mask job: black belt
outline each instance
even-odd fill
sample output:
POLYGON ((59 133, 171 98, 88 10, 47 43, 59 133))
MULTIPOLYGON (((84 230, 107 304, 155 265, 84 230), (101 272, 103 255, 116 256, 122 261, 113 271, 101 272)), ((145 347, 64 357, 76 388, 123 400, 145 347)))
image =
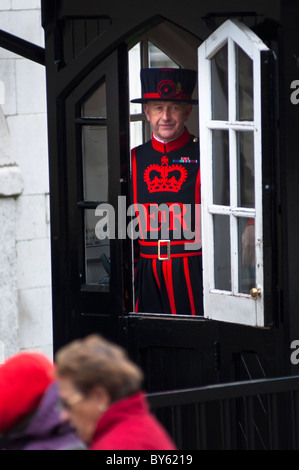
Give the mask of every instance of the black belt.
POLYGON ((147 241, 139 240, 140 252, 140 256, 147 258, 156 258, 162 261, 171 259, 175 257, 190 256, 198 256, 202 254, 202 249, 198 249, 198 245, 191 241, 175 241, 165 240, 161 240, 153 241, 147 241), (185 245, 191 245, 194 244, 194 250, 190 249, 186 249, 185 245))

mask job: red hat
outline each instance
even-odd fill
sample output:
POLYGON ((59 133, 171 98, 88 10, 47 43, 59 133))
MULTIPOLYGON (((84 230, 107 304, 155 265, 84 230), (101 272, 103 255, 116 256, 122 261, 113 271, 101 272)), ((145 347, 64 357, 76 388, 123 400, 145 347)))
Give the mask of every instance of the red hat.
POLYGON ((7 359, 4 364, 0 366, 0 433, 7 431, 19 421, 32 412, 37 408, 42 398, 45 391, 51 383, 55 380, 53 363, 43 354, 36 352, 21 352, 7 359))

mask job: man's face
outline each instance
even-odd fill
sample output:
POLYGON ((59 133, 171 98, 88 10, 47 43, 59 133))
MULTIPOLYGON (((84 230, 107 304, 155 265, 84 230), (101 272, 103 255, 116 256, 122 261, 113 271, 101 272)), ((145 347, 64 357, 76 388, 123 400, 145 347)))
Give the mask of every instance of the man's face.
POLYGON ((165 142, 172 140, 180 136, 184 131, 184 124, 188 119, 192 110, 192 105, 187 103, 166 101, 152 101, 144 104, 144 109, 147 119, 152 125, 153 134, 159 139, 165 142))

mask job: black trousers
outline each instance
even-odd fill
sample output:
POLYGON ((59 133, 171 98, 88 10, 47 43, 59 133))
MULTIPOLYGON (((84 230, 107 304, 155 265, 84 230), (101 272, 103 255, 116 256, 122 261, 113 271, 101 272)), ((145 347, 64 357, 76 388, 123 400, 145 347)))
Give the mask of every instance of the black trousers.
POLYGON ((137 263, 135 274, 135 307, 136 312, 152 313, 161 313, 185 315, 203 315, 203 296, 202 273, 202 255, 196 256, 183 256, 162 261, 155 258, 146 258, 140 257, 137 263))

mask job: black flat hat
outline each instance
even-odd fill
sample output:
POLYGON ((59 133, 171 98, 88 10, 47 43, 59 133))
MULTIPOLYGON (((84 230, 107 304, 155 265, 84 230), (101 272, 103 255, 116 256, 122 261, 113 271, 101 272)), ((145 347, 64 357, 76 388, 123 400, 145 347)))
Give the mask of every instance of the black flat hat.
POLYGON ((157 101, 155 100, 185 102, 193 104, 198 104, 198 100, 192 99, 192 94, 196 83, 197 73, 195 70, 176 68, 149 68, 140 70, 143 98, 130 100, 134 103, 144 103, 148 101, 157 101))

